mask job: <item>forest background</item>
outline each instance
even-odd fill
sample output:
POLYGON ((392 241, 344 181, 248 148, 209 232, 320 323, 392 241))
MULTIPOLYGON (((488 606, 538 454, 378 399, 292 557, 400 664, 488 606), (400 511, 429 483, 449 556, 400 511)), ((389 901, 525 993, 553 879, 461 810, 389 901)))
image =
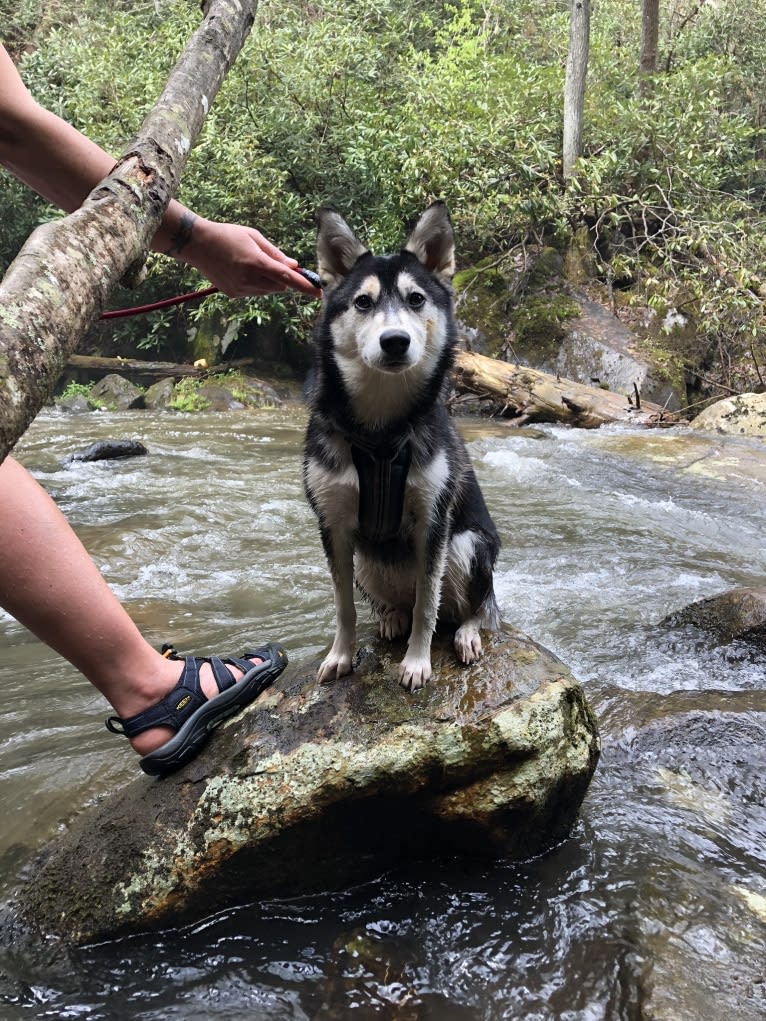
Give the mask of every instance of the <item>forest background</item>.
MULTIPOLYGON (((560 299, 573 273, 618 314, 642 323, 684 323, 684 329, 644 329, 646 350, 684 370, 687 400, 766 387, 766 0, 660 3, 658 45, 653 69, 641 68, 642 6, 640 0, 593 0, 581 156, 566 181, 562 173, 563 94, 571 9, 566 0, 458 0, 452 3, 380 0, 368 7, 345 0, 261 0, 253 33, 217 98, 186 168, 178 198, 207 217, 251 224, 306 266, 314 266, 315 212, 326 204, 340 210, 373 251, 395 250, 407 226, 435 197, 447 200, 456 230, 461 272, 455 285, 485 292, 486 321, 512 338, 543 304, 555 319, 568 313, 560 299), (552 276, 541 291, 535 261, 552 276)), ((198 3, 179 0, 0 0, 2 36, 35 97, 110 151, 119 155, 159 95, 176 58, 200 20, 198 3)), ((255 353, 262 340, 270 354, 298 365, 306 352, 316 305, 286 295, 232 302, 216 295, 196 307, 186 306, 95 328, 82 350, 127 356, 137 351, 181 361, 191 359, 190 327, 239 337, 235 353, 255 353)), ((0 189, 0 273, 38 222, 60 215, 5 174, 0 189)), ((115 304, 138 305, 203 285, 193 272, 166 257, 150 256, 148 278, 137 291, 115 295, 115 304)))

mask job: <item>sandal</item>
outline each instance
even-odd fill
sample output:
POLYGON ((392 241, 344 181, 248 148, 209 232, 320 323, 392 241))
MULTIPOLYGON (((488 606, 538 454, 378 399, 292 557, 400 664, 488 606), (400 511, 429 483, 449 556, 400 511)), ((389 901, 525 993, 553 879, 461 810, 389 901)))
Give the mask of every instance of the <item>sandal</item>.
POLYGON ((242 657, 202 657, 178 656, 172 646, 163 646, 162 652, 167 658, 185 662, 179 685, 157 704, 129 718, 109 717, 106 721, 107 730, 131 738, 148 729, 159 726, 169 726, 178 731, 170 740, 140 760, 141 769, 151 775, 163 776, 177 769, 195 756, 206 742, 212 730, 229 717, 253 702, 258 695, 275 680, 288 663, 287 654, 281 645, 273 643, 252 651, 243 652, 242 657), (210 663, 219 692, 208 700, 201 688, 199 678, 200 665, 210 663), (233 665, 245 673, 236 681, 225 665, 233 665), (252 658, 258 658, 263 661, 253 665, 252 658))

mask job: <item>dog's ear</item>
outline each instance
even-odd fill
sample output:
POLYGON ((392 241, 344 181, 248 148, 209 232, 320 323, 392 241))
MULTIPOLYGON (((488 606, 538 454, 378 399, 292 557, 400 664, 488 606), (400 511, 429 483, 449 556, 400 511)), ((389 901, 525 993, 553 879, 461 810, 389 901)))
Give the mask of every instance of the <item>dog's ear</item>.
POLYGON ((437 200, 420 217, 408 238, 405 249, 415 255, 422 264, 444 282, 449 283, 455 271, 455 259, 454 236, 449 214, 445 203, 437 200))
POLYGON ((343 280, 359 257, 367 251, 339 214, 329 209, 321 209, 318 214, 317 265, 323 288, 327 291, 335 287, 343 280))

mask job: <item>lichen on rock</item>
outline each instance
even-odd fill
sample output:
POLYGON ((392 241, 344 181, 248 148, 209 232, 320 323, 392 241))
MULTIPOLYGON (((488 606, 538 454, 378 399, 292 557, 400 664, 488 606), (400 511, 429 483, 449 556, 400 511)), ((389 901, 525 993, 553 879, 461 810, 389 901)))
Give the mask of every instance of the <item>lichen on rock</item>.
POLYGON ((77 943, 199 918, 232 903, 341 887, 411 858, 449 854, 529 856, 567 836, 586 791, 599 754, 596 722, 579 685, 558 659, 510 626, 485 638, 486 657, 469 668, 457 665, 448 637, 437 637, 434 647, 435 680, 421 694, 408 694, 397 684, 396 665, 403 649, 370 636, 359 648, 353 674, 329 685, 318 685, 315 662, 291 667, 247 712, 223 725, 200 756, 176 774, 157 782, 141 778, 76 819, 69 830, 42 852, 34 870, 35 881, 21 888, 20 913, 28 925, 77 943))

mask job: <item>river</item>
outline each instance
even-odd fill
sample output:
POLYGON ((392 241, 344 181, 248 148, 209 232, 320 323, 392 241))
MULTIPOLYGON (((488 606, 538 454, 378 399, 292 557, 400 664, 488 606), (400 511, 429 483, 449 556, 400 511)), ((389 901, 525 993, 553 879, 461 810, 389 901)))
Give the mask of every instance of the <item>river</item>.
MULTIPOLYGON (((762 585, 766 576, 766 450, 759 442, 700 436, 681 430, 636 433, 623 429, 518 431, 470 420, 464 428, 479 478, 503 541, 496 585, 503 616, 559 656, 580 679, 602 723, 603 755, 571 838, 535 861, 480 864, 455 859, 409 864, 357 887, 308 898, 242 905, 186 928, 68 951, 53 942, 20 951, 10 930, 0 931, 0 1021, 40 1018, 137 1019, 431 1019, 435 1021, 635 1021, 748 1021, 766 1016, 766 699, 763 660, 743 646, 716 648, 699 633, 667 631, 658 624, 671 611, 728 587, 762 585)), ((234 651, 254 639, 281 639, 294 660, 317 655, 332 637, 332 595, 314 521, 302 496, 300 464, 303 412, 283 408, 276 412, 182 415, 145 413, 41 414, 15 452, 61 505, 106 577, 151 642, 172 641, 181 651, 234 651), (101 438, 140 439, 150 456, 118 462, 64 464, 66 456, 101 438)), ((138 767, 129 746, 102 727, 109 707, 74 670, 0 611, 0 781, 3 821, 0 830, 0 896, 7 900, 32 854, 71 814, 134 776, 138 767)))

